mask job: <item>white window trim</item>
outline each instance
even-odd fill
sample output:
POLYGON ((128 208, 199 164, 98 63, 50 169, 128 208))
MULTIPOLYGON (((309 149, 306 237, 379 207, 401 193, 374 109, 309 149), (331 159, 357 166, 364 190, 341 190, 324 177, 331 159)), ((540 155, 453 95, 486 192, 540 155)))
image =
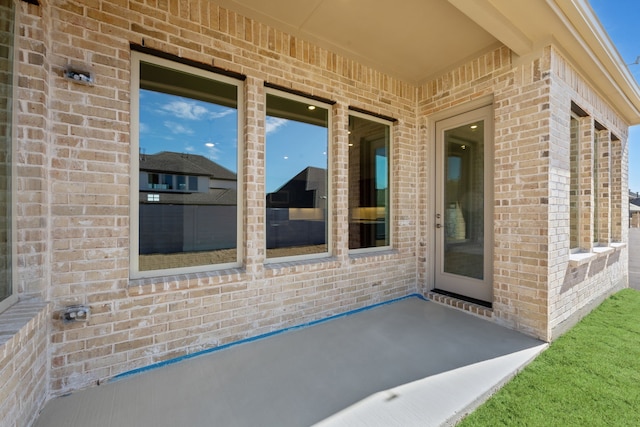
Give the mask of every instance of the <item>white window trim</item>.
MULTIPOLYGON (((265 253, 265 257, 264 264, 274 264, 288 262, 305 261, 326 258, 331 256, 333 244, 333 221, 332 217, 333 207, 333 199, 332 195, 333 189, 333 154, 332 145, 333 141, 332 128, 332 120, 333 105, 318 101, 314 99, 266 87, 264 97, 264 110, 263 123, 266 123, 266 119, 267 115, 266 111, 267 95, 271 95, 296 101, 321 108, 326 109, 328 113, 327 130, 327 208, 326 231, 326 243, 327 251, 319 253, 287 256, 281 257, 267 258, 266 253, 266 205, 263 213, 265 216, 265 238, 263 242, 265 253)), ((266 166, 266 130, 264 138, 265 142, 265 184, 268 172, 266 166)), ((266 186, 263 192, 263 197, 266 197, 266 186)))
POLYGON ((389 127, 389 143, 387 156, 388 166, 388 189, 389 193, 388 202, 388 237, 389 245, 354 249, 349 249, 348 253, 351 255, 358 255, 366 253, 371 253, 388 251, 393 248, 393 238, 394 236, 392 223, 393 213, 393 202, 392 204, 394 189, 393 162, 394 157, 393 153, 394 143, 394 123, 390 121, 374 116, 350 110, 348 115, 351 116, 357 117, 379 123, 389 127))
POLYGON ((243 202, 244 198, 243 173, 244 136, 243 129, 244 115, 243 111, 244 101, 243 82, 236 79, 173 61, 135 51, 131 51, 131 87, 130 91, 131 105, 130 134, 131 145, 130 184, 130 279, 137 279, 207 272, 241 267, 244 246, 243 235, 243 202), (139 152, 140 62, 145 62, 157 65, 233 85, 237 87, 237 174, 237 227, 236 262, 156 270, 139 271, 139 156, 139 152))

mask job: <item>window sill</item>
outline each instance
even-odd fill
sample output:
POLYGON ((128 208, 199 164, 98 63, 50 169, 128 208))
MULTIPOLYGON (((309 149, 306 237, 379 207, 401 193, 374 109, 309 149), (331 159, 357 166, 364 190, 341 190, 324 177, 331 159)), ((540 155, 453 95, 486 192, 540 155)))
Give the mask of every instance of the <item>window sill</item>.
POLYGON ((186 273, 178 274, 169 274, 143 278, 130 278, 128 286, 133 287, 149 285, 156 285, 160 283, 187 281, 205 279, 216 278, 226 276, 241 276, 247 272, 244 268, 223 268, 225 269, 211 270, 203 272, 186 273))
POLYGON ((30 298, 32 299, 21 300, 0 314, 0 347, 4 346, 8 341, 15 337, 34 319, 41 315, 45 315, 49 304, 37 298, 30 298))
POLYGON ((264 267, 268 277, 270 275, 283 274, 304 271, 308 271, 329 268, 333 268, 337 267, 338 262, 336 257, 323 257, 321 258, 312 258, 301 260, 284 261, 280 262, 265 263, 264 267))
POLYGON ((376 259, 387 259, 391 257, 399 255, 399 251, 395 249, 385 249, 383 250, 373 250, 365 252, 358 252, 349 254, 349 258, 352 262, 356 262, 365 259, 369 260, 376 259))
POLYGON ((609 246, 603 247, 593 247, 592 252, 586 253, 574 253, 570 254, 569 261, 569 265, 575 268, 589 263, 594 260, 603 256, 606 256, 626 246, 626 243, 613 243, 609 246))

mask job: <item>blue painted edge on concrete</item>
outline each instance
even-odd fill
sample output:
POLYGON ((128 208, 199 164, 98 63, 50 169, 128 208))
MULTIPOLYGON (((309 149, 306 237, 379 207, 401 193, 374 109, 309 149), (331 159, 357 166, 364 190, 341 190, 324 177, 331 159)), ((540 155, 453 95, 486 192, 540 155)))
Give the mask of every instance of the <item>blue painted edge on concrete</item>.
POLYGON ((260 335, 211 348, 153 364, 121 373, 108 380, 108 382, 117 380, 137 374, 180 362, 184 360, 219 351, 235 346, 263 339, 291 331, 305 328, 362 312, 408 299, 413 298, 417 298, 428 302, 428 299, 421 294, 415 293, 406 296, 375 304, 369 306, 309 322, 260 335))

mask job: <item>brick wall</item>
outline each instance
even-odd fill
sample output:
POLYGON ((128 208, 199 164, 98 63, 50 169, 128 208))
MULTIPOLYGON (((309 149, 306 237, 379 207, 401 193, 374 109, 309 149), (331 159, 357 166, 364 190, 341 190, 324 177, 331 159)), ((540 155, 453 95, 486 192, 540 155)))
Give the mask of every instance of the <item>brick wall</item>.
POLYGON ((627 268, 628 250, 623 243, 628 242, 627 211, 621 206, 628 206, 628 143, 628 127, 588 84, 563 56, 558 51, 552 50, 551 55, 552 86, 551 167, 551 180, 553 204, 558 207, 549 221, 549 317, 548 336, 553 339, 572 325, 597 303, 616 290, 627 286, 628 278, 627 268), (572 101, 588 115, 579 119, 580 133, 580 184, 579 205, 580 246, 583 252, 592 252, 581 260, 570 254, 569 243, 564 237, 569 233, 565 212, 568 208, 570 170, 566 153, 570 151, 569 123, 572 101), (605 130, 596 130, 596 122, 605 130))
MULTIPOLYGON (((12 264, 15 272, 5 272, 5 276, 13 278, 14 293, 21 300, 0 315, 0 426, 30 426, 48 398, 50 365, 49 346, 51 313, 48 304, 42 302, 48 293, 47 242, 48 236, 47 221, 46 140, 47 120, 46 103, 48 74, 45 59, 46 50, 44 40, 46 22, 39 7, 9 0, 0 3, 2 11, 1 31, 13 31, 4 19, 13 18, 13 6, 18 7, 17 38, 18 57, 13 71, 17 74, 17 127, 10 130, 19 142, 15 145, 12 160, 16 167, 17 177, 12 194, 16 201, 14 215, 16 219, 16 259, 12 264)), ((13 73, 9 76, 5 68, 9 63, 2 61, 3 84, 7 83, 4 77, 13 78, 13 73)), ((5 42, 11 42, 14 34, 0 38, 5 42)), ((10 121, 10 117, 3 116, 0 122, 10 121)), ((9 130, 2 127, 3 136, 9 130)), ((11 49, 2 53, 14 54, 11 49)))
MULTIPOLYGON (((43 246, 50 245, 51 282, 49 292, 55 311, 68 304, 88 304, 92 311, 88 323, 66 324, 54 321, 52 336, 52 395, 83 387, 125 371, 230 342, 410 294, 416 291, 416 267, 414 242, 416 177, 414 87, 259 23, 231 13, 209 1, 160 3, 156 8, 141 2, 100 1, 94 4, 52 1, 39 7, 50 43, 46 58, 49 69, 48 80, 49 110, 41 113, 47 118, 49 163, 36 169, 47 176, 50 204, 50 237, 43 246), (153 49, 245 74, 245 99, 243 167, 243 269, 149 279, 129 280, 129 156, 130 43, 142 44, 153 49), (333 109, 332 150, 333 167, 332 258, 313 261, 265 265, 264 235, 264 81, 337 101, 333 109), (384 253, 348 255, 348 105, 400 119, 393 129, 393 156, 397 161, 392 170, 393 250, 384 253), (90 68, 95 77, 94 85, 82 85, 63 79, 62 71, 67 64, 90 68)), ((32 145, 37 166, 41 144, 32 145)), ((28 70, 36 82, 41 69, 28 70)), ((40 193, 34 190, 23 195, 37 199, 40 193)), ((32 164, 26 155, 21 165, 24 169, 32 164)))
POLYGON ((49 142, 52 138, 47 106, 50 91, 49 82, 49 67, 47 55, 48 50, 46 34, 49 20, 45 14, 45 9, 19 1, 19 23, 20 27, 18 41, 18 101, 15 155, 14 162, 16 166, 16 209, 14 213, 16 220, 17 271, 15 287, 19 294, 47 298, 49 290, 48 286, 50 259, 49 211, 50 185, 48 173, 50 149, 49 142))
POLYGON ((0 332, 0 387, 0 425, 8 427, 19 427, 31 425, 40 410, 44 405, 47 396, 48 384, 49 359, 47 354, 49 334, 48 328, 50 313, 48 305, 28 299, 13 306, 1 315, 0 332))
MULTIPOLYGON (((18 294, 23 300, 0 313, 0 398, 0 425, 9 427, 30 425, 43 405, 47 396, 49 377, 48 341, 49 337, 49 317, 48 306, 36 298, 25 298, 27 293, 33 293, 41 297, 43 287, 24 286, 25 281, 17 284, 10 279, 20 276, 12 274, 13 261, 11 256, 12 236, 11 224, 12 198, 16 193, 12 187, 11 173, 12 151, 12 136, 16 132, 12 125, 12 117, 15 74, 14 36, 17 25, 14 21, 15 13, 15 2, 3 0, 0 4, 0 217, 0 296, 4 304, 13 303, 12 299, 18 294), (4 299, 11 294, 11 284, 14 288, 12 298, 4 299)), ((18 263, 19 268, 25 265, 18 263)))

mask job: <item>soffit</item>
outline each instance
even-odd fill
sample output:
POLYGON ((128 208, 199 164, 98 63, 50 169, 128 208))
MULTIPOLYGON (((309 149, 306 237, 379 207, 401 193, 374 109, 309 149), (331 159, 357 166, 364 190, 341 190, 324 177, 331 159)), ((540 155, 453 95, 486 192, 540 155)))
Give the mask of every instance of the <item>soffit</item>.
POLYGON ((416 84, 440 73, 497 45, 496 38, 451 4, 442 0, 319 0, 216 0, 221 6, 270 25, 335 52, 411 83, 416 84))
POLYGON ((526 55, 544 46, 552 45, 559 49, 581 75, 623 118, 630 125, 640 124, 640 89, 623 60, 593 11, 587 0, 547 0, 527 1, 525 8, 523 2, 508 0, 448 0, 464 13, 471 17, 480 26, 487 29, 498 39, 518 55, 526 55))
POLYGON ((567 51, 574 55, 574 62, 581 65, 580 72, 590 77, 596 87, 600 88, 603 96, 611 102, 614 107, 624 115, 627 122, 632 125, 640 124, 640 89, 632 74, 599 21, 587 0, 547 0, 558 16, 570 30, 573 37, 565 36, 565 43, 567 51))
POLYGON ((291 34, 413 84, 422 83, 501 44, 507 45, 517 56, 525 56, 551 44, 560 49, 582 75, 623 117, 628 124, 640 124, 640 89, 586 0, 394 0, 262 0, 212 0, 217 4, 291 34))

